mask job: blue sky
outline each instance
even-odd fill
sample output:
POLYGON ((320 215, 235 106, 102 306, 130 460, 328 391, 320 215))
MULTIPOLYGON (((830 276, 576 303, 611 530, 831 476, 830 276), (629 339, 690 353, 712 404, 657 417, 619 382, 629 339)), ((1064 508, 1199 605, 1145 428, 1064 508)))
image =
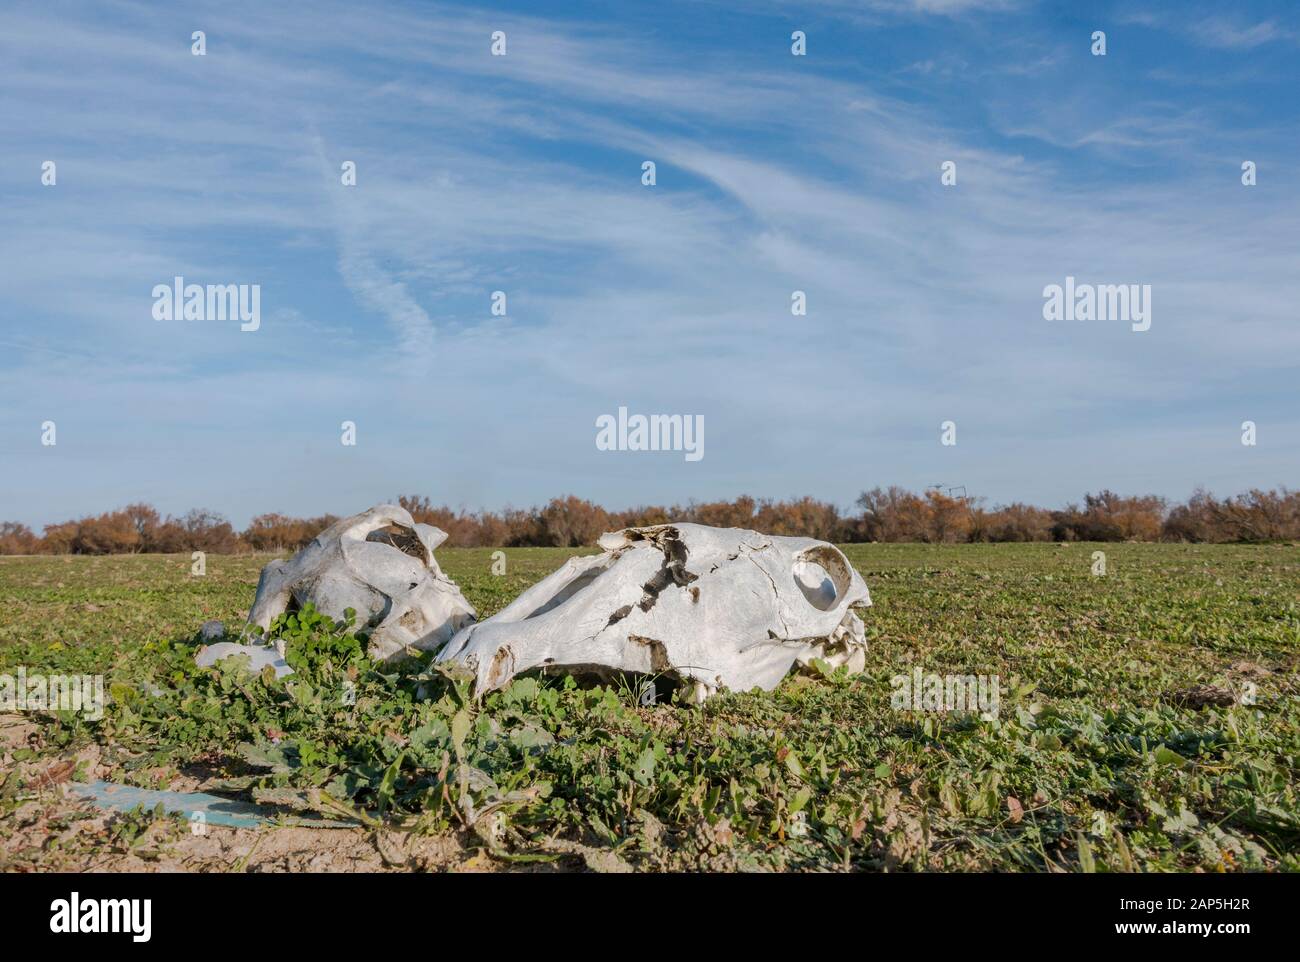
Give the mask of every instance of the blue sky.
POLYGON ((615 507, 721 497, 815 495, 847 506, 866 486, 958 484, 991 500, 1059 504, 1101 487, 1182 498, 1199 484, 1223 494, 1298 481, 1300 355, 1300 24, 1292 4, 1078 3, 948 0, 779 3, 530 4, 330 3, 7 3, 0 12, 0 518, 38 526, 143 499, 170 513, 205 505, 242 524, 256 512, 350 513, 406 492, 469 508, 529 505, 568 492, 615 507), (1136 334, 1123 321, 1045 322, 1042 289, 1070 275, 1083 282, 1152 285, 1152 329, 1136 334), (155 321, 151 289, 177 275, 199 284, 260 284, 262 328, 242 333, 234 322, 155 321), (703 415, 706 454, 597 451, 595 419, 618 410, 703 415), (790 56, 791 31, 807 33, 807 57, 790 56), (807 292, 808 316, 791 316, 791 291, 807 292), (507 292, 508 316, 491 316, 492 291, 507 292), (1241 445, 1241 421, 1257 422, 1258 445, 1241 445), (1092 31, 1107 32, 1107 56, 1090 55, 1092 31), (490 56, 492 31, 506 32, 507 56, 490 56), (339 183, 344 160, 357 162, 357 187, 339 183), (939 184, 943 161, 957 162, 957 186, 939 184), (957 445, 940 445, 942 421, 957 422, 957 445), (339 444, 342 421, 357 423, 356 446, 339 444), (1242 161, 1257 163, 1258 185, 1241 185, 1242 161), (207 56, 191 55, 192 31, 206 32, 207 56), (642 161, 656 161, 657 185, 641 185, 642 161), (57 185, 41 185, 43 161, 57 162, 57 185), (45 420, 57 423, 57 445, 40 444, 45 420))

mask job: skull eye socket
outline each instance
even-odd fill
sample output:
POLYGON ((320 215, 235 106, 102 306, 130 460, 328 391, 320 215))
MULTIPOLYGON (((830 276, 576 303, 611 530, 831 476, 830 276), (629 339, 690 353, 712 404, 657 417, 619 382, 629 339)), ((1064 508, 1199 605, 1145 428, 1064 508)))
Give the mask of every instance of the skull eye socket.
POLYGON ((422 562, 425 560, 425 549, 418 536, 414 530, 397 524, 392 524, 368 533, 366 541, 384 544, 394 547, 413 558, 422 562))
POLYGON ((793 579, 806 600, 814 607, 823 611, 831 611, 850 586, 848 563, 840 551, 830 546, 816 546, 799 553, 795 559, 792 571, 793 579))

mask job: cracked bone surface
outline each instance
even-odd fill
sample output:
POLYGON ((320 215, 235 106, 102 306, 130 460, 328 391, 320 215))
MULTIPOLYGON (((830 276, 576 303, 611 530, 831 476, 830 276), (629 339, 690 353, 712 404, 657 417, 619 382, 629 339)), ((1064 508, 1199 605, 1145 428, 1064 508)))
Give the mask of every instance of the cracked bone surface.
MULTIPOLYGON (((248 621, 266 629, 280 613, 312 603, 320 612, 341 621, 347 608, 356 610, 356 629, 370 631, 368 653, 377 660, 394 659, 410 647, 421 650, 439 647, 476 618, 476 612, 453 581, 442 573, 432 553, 448 536, 436 527, 414 522, 407 510, 393 505, 381 505, 333 524, 289 560, 275 560, 264 566, 248 621)), ((222 646, 222 657, 242 652, 253 655, 266 646, 222 646)), ((201 664, 215 660, 210 649, 201 664)))
POLYGON ((502 687, 518 673, 535 668, 610 675, 619 672, 671 676, 688 687, 687 700, 697 702, 720 690, 773 689, 797 662, 806 666, 815 657, 860 671, 866 659, 863 624, 851 607, 871 605, 868 588, 840 550, 828 543, 809 538, 770 536, 746 530, 681 523, 627 529, 601 536, 602 555, 573 558, 496 615, 459 631, 438 655, 438 661, 460 664, 474 674, 476 695, 502 687))

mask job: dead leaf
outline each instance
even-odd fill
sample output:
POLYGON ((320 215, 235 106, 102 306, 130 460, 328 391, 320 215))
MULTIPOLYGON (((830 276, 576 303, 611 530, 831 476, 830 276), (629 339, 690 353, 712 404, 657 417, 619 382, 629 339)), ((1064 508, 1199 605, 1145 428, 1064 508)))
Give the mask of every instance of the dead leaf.
POLYGON ((40 787, 48 787, 63 783, 69 779, 75 770, 76 766, 76 759, 68 759, 52 765, 37 777, 37 782, 40 787))
POLYGON ((1006 804, 1009 814, 1010 820, 1014 823, 1019 823, 1023 819, 1024 813, 1023 807, 1020 801, 1012 795, 1006 796, 1006 804))

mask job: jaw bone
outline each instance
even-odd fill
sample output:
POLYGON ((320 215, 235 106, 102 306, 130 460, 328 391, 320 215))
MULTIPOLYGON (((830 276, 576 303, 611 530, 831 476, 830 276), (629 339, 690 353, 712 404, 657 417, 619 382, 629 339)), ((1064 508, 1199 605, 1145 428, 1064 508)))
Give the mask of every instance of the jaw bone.
MULTIPOLYGON (((431 525, 415 523, 406 509, 392 505, 381 505, 333 524, 289 560, 275 560, 264 566, 248 622, 266 629, 278 615, 311 603, 321 612, 340 621, 349 607, 356 611, 356 629, 370 631, 368 653, 376 660, 395 660, 412 648, 423 650, 440 647, 460 629, 473 622, 477 614, 455 584, 440 569, 432 552, 448 535, 431 525)), ((234 654, 249 654, 255 665, 266 659, 265 645, 220 644, 199 653, 201 666, 234 654)))
POLYGON ((865 634, 853 607, 871 605, 866 585, 841 552, 827 542, 682 523, 628 529, 601 536, 602 555, 574 558, 490 619, 460 630, 438 656, 439 661, 463 665, 474 674, 476 695, 499 688, 520 672, 540 667, 577 673, 667 675, 688 686, 688 701, 699 701, 720 689, 774 688, 796 662, 806 665, 815 658, 859 671, 865 662, 865 634))
POLYGON ((423 650, 439 647, 465 625, 472 623, 477 614, 458 588, 440 569, 432 553, 448 536, 439 529, 426 524, 416 524, 405 509, 392 505, 381 505, 332 525, 289 561, 273 561, 263 570, 249 621, 265 628, 293 602, 300 607, 308 602, 327 615, 339 619, 348 607, 357 612, 357 627, 370 630, 369 654, 377 660, 387 660, 403 654, 408 646, 423 650))

